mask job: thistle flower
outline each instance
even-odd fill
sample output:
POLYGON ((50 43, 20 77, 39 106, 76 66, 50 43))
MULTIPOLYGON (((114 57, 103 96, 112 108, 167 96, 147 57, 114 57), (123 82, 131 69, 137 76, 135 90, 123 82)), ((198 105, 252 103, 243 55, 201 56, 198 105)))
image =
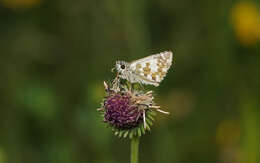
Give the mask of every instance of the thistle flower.
POLYGON ((124 93, 122 94, 116 93, 109 96, 108 96, 104 104, 105 112, 104 121, 115 127, 119 129, 131 129, 138 126, 142 120, 143 119, 141 115, 144 110, 139 110, 137 105, 132 104, 131 99, 131 95, 124 93))
POLYGON ((143 134, 145 134, 146 130, 150 130, 150 128, 153 124, 154 120, 154 116, 156 115, 155 110, 166 114, 170 114, 161 110, 159 106, 156 106, 153 100, 154 98, 152 94, 152 91, 144 92, 138 89, 133 89, 131 84, 120 84, 118 79, 116 78, 111 85, 111 87, 104 81, 104 85, 107 95, 102 103, 102 107, 98 109, 103 117, 105 122, 110 126, 117 136, 122 137, 127 137, 132 138, 136 136, 140 137, 143 134))

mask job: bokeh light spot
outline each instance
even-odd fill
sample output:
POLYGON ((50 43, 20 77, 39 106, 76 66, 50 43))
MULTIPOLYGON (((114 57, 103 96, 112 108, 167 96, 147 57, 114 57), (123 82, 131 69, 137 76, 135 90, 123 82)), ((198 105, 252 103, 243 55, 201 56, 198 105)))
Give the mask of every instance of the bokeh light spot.
POLYGON ((259 10, 254 3, 250 2, 240 2, 234 6, 231 12, 231 19, 234 30, 237 38, 240 43, 245 46, 249 46, 253 45, 259 41, 260 39, 260 12, 259 10))

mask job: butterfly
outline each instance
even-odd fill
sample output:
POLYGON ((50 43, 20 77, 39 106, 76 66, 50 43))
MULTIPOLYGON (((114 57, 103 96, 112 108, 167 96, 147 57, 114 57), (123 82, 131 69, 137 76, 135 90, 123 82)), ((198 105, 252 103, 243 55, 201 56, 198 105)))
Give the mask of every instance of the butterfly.
POLYGON ((120 61, 116 61, 116 65, 115 67, 119 73, 119 77, 127 80, 131 83, 138 83, 150 85, 159 86, 159 83, 163 80, 167 73, 167 72, 171 66, 173 57, 171 51, 166 51, 158 54, 151 55, 147 57, 137 60, 130 62, 120 61))

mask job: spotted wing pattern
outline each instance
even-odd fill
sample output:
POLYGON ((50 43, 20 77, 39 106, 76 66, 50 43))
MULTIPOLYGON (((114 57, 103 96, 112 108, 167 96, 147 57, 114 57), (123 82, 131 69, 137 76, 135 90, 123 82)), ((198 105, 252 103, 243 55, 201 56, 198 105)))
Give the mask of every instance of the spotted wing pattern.
POLYGON ((141 78, 139 80, 143 81, 143 83, 150 84, 154 84, 152 85, 158 86, 161 81, 163 80, 166 75, 166 74, 172 63, 172 52, 168 51, 164 52, 162 52, 158 54, 156 54, 137 60, 130 63, 130 70, 131 70, 133 74, 134 74, 141 78))

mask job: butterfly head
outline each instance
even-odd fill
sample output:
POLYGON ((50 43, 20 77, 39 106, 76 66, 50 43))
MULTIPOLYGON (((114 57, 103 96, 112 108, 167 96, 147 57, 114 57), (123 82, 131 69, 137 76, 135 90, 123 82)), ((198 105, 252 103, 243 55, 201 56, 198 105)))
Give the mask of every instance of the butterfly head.
POLYGON ((128 63, 124 61, 116 61, 116 68, 119 73, 124 74, 124 72, 126 72, 129 67, 129 63, 128 63))

